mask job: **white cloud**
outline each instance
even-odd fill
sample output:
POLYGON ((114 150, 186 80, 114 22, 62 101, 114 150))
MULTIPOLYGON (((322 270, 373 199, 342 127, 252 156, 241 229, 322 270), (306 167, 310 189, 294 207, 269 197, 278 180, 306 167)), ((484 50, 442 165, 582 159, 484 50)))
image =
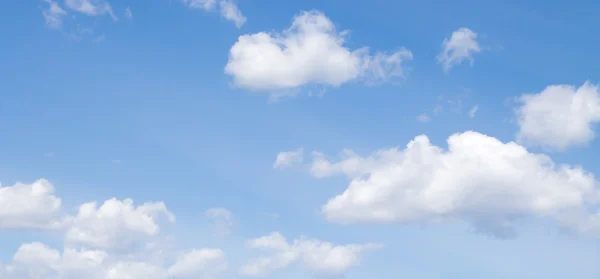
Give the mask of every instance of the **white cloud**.
POLYGON ((247 20, 245 16, 243 15, 239 9, 236 4, 235 4, 230 0, 225 0, 220 2, 220 12, 223 17, 228 20, 234 22, 237 28, 240 28, 247 20))
POLYGON ((62 28, 63 21, 63 17, 67 15, 67 12, 61 8, 59 4, 51 0, 43 0, 48 4, 48 8, 42 11, 45 21, 47 27, 53 29, 58 29, 62 28))
POLYGON ((7 276, 2 278, 20 279, 31 278, 47 279, 52 278, 60 279, 93 278, 103 279, 108 277, 103 273, 102 267, 108 256, 105 252, 92 250, 79 250, 67 249, 61 254, 58 250, 52 249, 41 243, 35 242, 21 245, 17 252, 14 254, 12 264, 5 268, 7 276))
POLYGON ((125 17, 130 20, 133 19, 133 15, 132 11, 130 7, 127 7, 124 12, 125 17))
POLYGON ((298 150, 277 153, 278 154, 275 161, 273 165, 273 168, 280 169, 282 169, 290 167, 296 164, 301 164, 303 161, 303 149, 301 148, 296 149, 298 150))
POLYGON ((153 264, 144 262, 130 261, 132 262, 120 262, 110 267, 106 273, 106 279, 130 279, 137 278, 160 279, 164 279, 168 278, 166 272, 163 268, 153 264))
POLYGON ((351 180, 348 188, 341 194, 330 199, 322 208, 323 215, 330 221, 345 223, 366 222, 387 222, 408 223, 412 222, 463 221, 469 223, 477 231, 501 237, 510 237, 516 234, 516 222, 526 218, 553 222, 561 228, 583 232, 600 234, 600 219, 593 209, 599 205, 600 197, 594 176, 580 168, 567 165, 556 165, 547 155, 530 153, 523 147, 513 142, 504 143, 495 138, 475 132, 465 132, 448 137, 448 150, 431 144, 426 136, 418 136, 403 149, 395 148, 381 150, 368 157, 361 157, 346 149, 340 162, 329 162, 321 153, 315 153, 311 173, 317 177, 325 177, 343 173, 351 180))
POLYGON ((218 5, 219 11, 222 17, 229 21, 233 22, 237 26, 235 27, 239 28, 244 25, 247 19, 242 13, 237 6, 232 0, 181 0, 183 4, 191 8, 200 9, 207 11, 211 11, 215 9, 218 5))
POLYGON ((381 52, 370 56, 368 48, 362 48, 351 50, 343 45, 348 31, 338 33, 333 23, 323 13, 316 11, 302 13, 295 17, 290 28, 280 33, 270 33, 262 32, 254 34, 240 36, 237 42, 230 48, 229 60, 225 68, 225 73, 232 76, 237 86, 253 90, 264 90, 274 94, 282 94, 278 91, 295 88, 310 84, 337 86, 355 80, 363 80, 368 83, 378 83, 405 77, 404 62, 412 59, 412 53, 404 48, 390 54, 381 52))
POLYGON ((100 16, 108 14, 115 20, 119 20, 113 11, 112 6, 108 2, 100 0, 95 1, 91 0, 65 0, 65 5, 69 8, 73 10, 84 14, 90 16, 100 16))
POLYGON ((199 250, 193 250, 180 255, 177 259, 174 265, 169 268, 167 272, 170 278, 175 278, 191 279, 202 278, 213 278, 222 273, 227 269, 227 263, 225 259, 225 254, 219 249, 203 249, 199 250))
POLYGON ((160 229, 157 218, 161 216, 167 217, 170 222, 174 222, 175 218, 162 202, 154 203, 145 203, 135 208, 132 200, 128 199, 121 201, 113 198, 104 202, 99 209, 96 202, 87 203, 80 206, 77 215, 71 218, 70 225, 66 235, 66 242, 72 245, 80 245, 107 250, 120 249, 129 249, 134 245, 141 242, 145 237, 154 236, 158 233, 160 229))
POLYGON ((460 28, 453 32, 450 38, 443 41, 442 45, 443 51, 437 56, 438 63, 443 64, 444 71, 447 72, 451 70, 455 66, 460 64, 465 60, 469 60, 472 65, 473 63, 473 54, 481 52, 481 48, 476 40, 478 36, 476 33, 467 28, 460 28))
POLYGON ((61 199, 54 195, 55 188, 51 183, 44 179, 40 179, 31 184, 16 183, 15 185, 6 187, 0 186, 0 229, 49 229, 61 227, 62 222, 60 221, 61 199))
POLYGON ((570 147, 584 145, 590 142, 595 138, 594 125, 600 122, 600 92, 598 86, 587 82, 578 88, 567 85, 556 85, 548 86, 541 93, 523 95, 518 99, 520 106, 516 111, 519 128, 517 135, 518 141, 524 144, 556 150, 564 150, 570 147))
POLYGON ((29 243, 21 246, 15 254, 11 264, 2 268, 4 273, 2 278, 19 279, 28 279, 32 278, 45 279, 74 279, 79 278, 102 279, 120 279, 143 278, 155 279, 180 278, 184 279, 201 278, 214 278, 226 270, 227 262, 224 253, 218 249, 195 249, 180 255, 170 267, 161 263, 142 261, 129 256, 123 257, 112 255, 100 250, 72 249, 65 249, 62 253, 41 243, 29 243))
POLYGON ((344 273, 349 269, 359 264, 361 254, 366 250, 382 247, 378 244, 363 244, 335 245, 331 243, 321 241, 302 237, 290 243, 278 232, 274 232, 269 235, 248 241, 246 245, 250 248, 266 250, 273 252, 270 255, 252 259, 240 269, 240 274, 248 276, 266 276, 276 271, 287 267, 293 263, 298 262, 307 268, 319 273, 331 275, 340 275, 344 273))
POLYGON ((183 3, 191 8, 200 8, 205 10, 209 10, 212 9, 216 6, 216 1, 218 0, 181 0, 183 3))
MULTIPOLYGON (((31 184, 18 183, 13 186, 0 188, 0 229, 13 228, 46 228, 48 224, 61 223, 57 228, 65 228, 65 245, 61 251, 37 242, 22 244, 13 257, 12 262, 6 265, 0 264, 0 278, 13 279, 76 279, 80 278, 99 279, 119 279, 142 278, 158 279, 179 278, 215 278, 228 269, 225 254, 221 249, 192 249, 177 255, 164 242, 165 238, 159 232, 159 217, 165 216, 169 221, 174 222, 175 218, 162 202, 150 203, 134 206, 133 201, 128 199, 121 201, 114 198, 106 201, 99 207, 94 203, 87 203, 80 206, 76 216, 68 216, 58 219, 61 201, 54 194, 54 186, 43 178, 31 184)), ((230 216, 231 214, 221 210, 211 210, 213 216, 230 216)))
POLYGON ((424 113, 417 116, 417 121, 424 123, 432 121, 431 120, 431 118, 426 114, 424 113))
POLYGON ((479 108, 478 105, 476 105, 474 106, 470 109, 468 114, 470 118, 474 118, 479 108))
POLYGON ((226 236, 231 233, 231 229, 233 225, 233 216, 232 212, 224 208, 211 208, 205 211, 205 215, 209 218, 213 219, 214 223, 212 224, 213 228, 214 234, 220 236, 226 236))

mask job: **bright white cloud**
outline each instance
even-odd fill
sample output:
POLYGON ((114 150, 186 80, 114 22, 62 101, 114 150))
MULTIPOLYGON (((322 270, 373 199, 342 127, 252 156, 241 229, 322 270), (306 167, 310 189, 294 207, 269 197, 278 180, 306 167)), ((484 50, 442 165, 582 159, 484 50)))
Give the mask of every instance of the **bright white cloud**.
MULTIPOLYGON (((216 278, 228 268, 225 253, 218 249, 193 249, 176 255, 164 241, 169 239, 159 234, 159 218, 164 217, 173 223, 176 219, 163 202, 150 203, 134 206, 133 201, 112 199, 105 201, 99 208, 95 202, 81 204, 76 215, 59 217, 61 204, 61 200, 54 195, 54 186, 43 178, 31 184, 16 183, 14 186, 0 187, 0 229, 27 228, 39 229, 47 227, 65 229, 64 247, 62 252, 37 242, 23 244, 15 253, 11 263, 4 265, 0 263, 0 278, 13 279, 76 279, 80 278, 99 279, 123 279, 138 278, 165 279, 169 278, 200 279, 216 278)), ((231 219, 231 212, 219 208, 207 211, 208 216, 231 219)))
POLYGON ((403 149, 395 148, 381 150, 368 157, 362 157, 346 149, 340 161, 331 163, 321 153, 316 153, 310 172, 317 177, 326 177, 343 173, 351 180, 348 188, 341 194, 330 199, 322 208, 325 217, 331 221, 344 223, 367 222, 396 222, 400 223, 449 221, 458 220, 470 223, 477 231, 501 237, 510 237, 516 234, 516 221, 528 218, 554 222, 561 228, 600 234, 599 219, 591 208, 599 205, 600 197, 594 176, 580 168, 567 165, 555 165, 547 155, 530 153, 523 147, 513 142, 504 143, 495 138, 475 132, 465 132, 448 137, 448 150, 431 144, 427 136, 418 136, 403 149))
POLYGON ((119 20, 113 11, 111 4, 106 1, 98 0, 65 0, 65 4, 68 8, 73 10, 84 14, 90 16, 100 16, 108 14, 114 19, 112 20, 119 20))
POLYGON ((6 187, 0 186, 0 229, 50 229, 60 227, 62 223, 60 219, 61 199, 54 195, 55 189, 51 183, 44 179, 40 179, 31 184, 16 183, 15 185, 6 187))
POLYGON ((300 263, 305 267, 319 273, 330 275, 340 275, 344 273, 349 269, 359 264, 361 254, 367 250, 382 247, 378 244, 362 244, 336 245, 318 240, 302 238, 297 239, 290 243, 278 232, 274 232, 269 235, 248 241, 247 247, 271 251, 270 255, 257 258, 251 260, 240 269, 240 274, 248 276, 266 276, 276 271, 287 267, 296 262, 300 263))
POLYGON ((276 159, 273 165, 273 168, 280 169, 282 169, 290 167, 296 164, 301 164, 303 161, 303 150, 304 149, 300 148, 298 149, 293 151, 281 152, 277 155, 276 159))
POLYGON ((51 0, 44 0, 48 5, 48 7, 42 11, 45 21, 47 27, 53 29, 58 29, 62 28, 63 21, 63 17, 67 15, 67 12, 63 9, 61 7, 58 3, 51 0))
POLYGON ((314 84, 336 86, 355 80, 363 80, 368 83, 380 83, 405 76, 404 62, 412 59, 412 52, 402 48, 390 54, 381 52, 370 56, 368 48, 362 48, 351 50, 344 46, 346 31, 338 33, 332 21, 320 12, 312 11, 302 13, 295 17, 291 27, 281 33, 270 33, 262 32, 254 34, 240 36, 237 42, 230 48, 229 60, 225 68, 225 73, 232 76, 237 86, 253 90, 278 91, 295 88, 308 84, 314 84))
POLYGON ((210 218, 215 222, 212 224, 214 234, 220 236, 226 236, 231 233, 231 229, 233 225, 233 213, 225 208, 211 208, 205 211, 205 215, 210 218))
POLYGON ((482 51, 477 41, 478 35, 474 32, 467 28, 460 28, 453 32, 450 38, 445 39, 442 44, 442 52, 437 56, 438 63, 443 64, 444 71, 448 72, 455 66, 460 64, 467 59, 472 65, 474 60, 473 55, 482 51))
POLYGON ((169 212, 164 203, 160 202, 156 203, 145 203, 135 208, 132 200, 128 199, 121 201, 113 198, 104 202, 99 208, 95 202, 86 203, 80 206, 77 215, 72 218, 71 223, 66 235, 66 242, 72 245, 82 245, 95 248, 107 250, 120 249, 129 249, 134 245, 147 237, 156 235, 160 231, 158 220, 159 217, 164 216, 171 222, 175 221, 173 214, 169 212))
POLYGON ((468 114, 470 118, 474 118, 479 108, 478 105, 476 105, 474 106, 470 109, 468 114))
POLYGON ((557 85, 549 86, 539 93, 522 95, 518 100, 521 105, 516 111, 519 128, 517 135, 518 141, 524 144, 556 150, 564 150, 570 147, 585 145, 595 139, 594 125, 600 122, 600 92, 598 86, 587 82, 578 88, 574 86, 564 85, 557 85))
POLYGON ((242 13, 236 4, 231 0, 181 0, 185 5, 191 8, 200 9, 207 11, 212 11, 216 9, 214 8, 219 8, 219 11, 222 17, 229 21, 233 22, 237 26, 235 27, 239 28, 244 25, 247 19, 242 13))

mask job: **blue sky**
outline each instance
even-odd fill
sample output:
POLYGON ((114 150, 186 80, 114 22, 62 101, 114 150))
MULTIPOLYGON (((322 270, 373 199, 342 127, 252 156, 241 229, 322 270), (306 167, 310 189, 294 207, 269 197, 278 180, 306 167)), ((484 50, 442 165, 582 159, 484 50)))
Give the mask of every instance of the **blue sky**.
POLYGON ((216 278, 253 277, 241 270, 263 255, 273 262, 262 275, 266 278, 561 278, 598 278, 599 274, 600 194, 597 178, 600 168, 595 162, 600 146, 593 135, 600 118, 597 52, 598 3, 591 1, 459 1, 325 1, 221 0, 214 3, 172 0, 136 1, 34 1, 3 1, 0 5, 0 123, 0 180, 5 197, 0 196, 0 278, 79 278, 54 260, 15 256, 30 252, 21 245, 40 242, 66 259, 66 250, 106 252, 109 257, 96 268, 118 272, 101 278, 138 278, 142 269, 119 271, 118 263, 142 262, 181 278, 212 278, 202 261, 228 262, 226 270, 211 270, 216 278), (449 137, 457 132, 456 143, 470 143, 479 163, 453 148, 443 156, 415 148, 431 166, 401 152, 414 137, 426 134, 431 144, 447 150, 449 137), (84 219, 78 206, 95 200, 99 206, 114 197, 119 207, 130 197, 135 206, 111 217, 84 219), (265 42, 242 43, 261 32, 285 47, 288 41, 325 43, 312 49, 302 42, 284 56, 268 56, 265 42), (26 193, 40 179, 46 179, 56 190, 48 195, 61 199, 59 210, 26 193), (450 45, 460 61, 445 71, 439 55, 462 27, 476 35, 450 45), (276 243, 275 231, 294 244, 271 252, 252 248, 252 240, 264 236, 276 243), (403 190, 413 186, 427 194, 440 189, 447 193, 414 208, 400 206, 414 202, 403 190), (367 194, 370 189, 388 189, 391 197, 362 197, 343 199, 328 211, 329 201, 350 191, 355 183, 355 195, 367 194), (517 216, 515 236, 506 238, 496 233, 495 224, 517 216), (150 260, 139 255, 147 243, 163 243, 161 260, 150 260), (60 6, 59 25, 46 18, 50 5, 60 6), (144 202, 163 202, 167 209, 135 209, 144 202), (226 5, 235 5, 245 21, 225 15, 226 5), (374 151, 399 147, 392 159, 380 158, 374 151), (467 192, 483 193, 483 208, 473 196, 454 193, 464 186, 467 192), (45 226, 46 212, 55 210, 56 227, 45 226), (561 169, 560 164, 586 171, 576 177, 561 169), (558 166, 546 167, 535 154, 544 154, 558 166), (277 167, 277 154, 288 154, 289 164, 277 167), (47 268, 36 275, 27 271, 31 263, 47 268), (197 255, 189 266, 175 255, 197 255), (150 222, 145 226, 126 225, 137 217, 150 222), (316 26, 312 20, 328 20, 335 28, 316 26), (456 197, 450 208, 438 209, 447 197, 456 197), (295 256, 289 263, 282 263, 281 250, 295 256), (397 52, 404 55, 401 62, 385 60, 397 52), (314 151, 324 155, 324 165, 317 166, 314 151), (577 218, 564 213, 571 210, 591 215, 577 218), (98 238, 72 237, 75 230, 98 238), (542 206, 531 201, 547 197, 549 204, 542 206), (341 247, 335 255, 323 242, 341 247), (338 156, 343 149, 351 149, 356 155, 338 156), (307 29, 289 29, 293 21, 307 29), (383 210, 390 218, 372 217, 383 210), (402 167, 413 164, 417 175, 402 167), (485 157, 497 150, 505 155, 485 157), (218 208, 215 214, 205 214, 209 208, 218 208), (21 183, 25 192, 12 191, 21 183), (215 223, 226 231, 214 232, 215 223), (391 181, 386 188, 376 181, 391 181), (367 46, 367 53, 353 52, 367 46), (486 234, 473 231, 490 228, 486 234))

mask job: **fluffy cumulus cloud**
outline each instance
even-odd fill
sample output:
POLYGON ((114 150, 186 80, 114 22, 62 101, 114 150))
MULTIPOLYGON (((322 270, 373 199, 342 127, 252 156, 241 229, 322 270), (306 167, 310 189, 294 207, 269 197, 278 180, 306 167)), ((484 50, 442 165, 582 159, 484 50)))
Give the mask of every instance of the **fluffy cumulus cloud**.
POLYGON ((320 12, 312 11, 301 13, 295 17, 290 28, 280 33, 271 33, 263 32, 240 36, 238 40, 230 50, 229 59, 225 69, 226 74, 231 75, 235 84, 239 87, 270 92, 295 88, 309 84, 336 86, 355 80, 362 80, 369 83, 378 83, 405 77, 404 61, 412 59, 412 53, 402 47, 391 53, 385 53, 381 52, 371 55, 367 47, 352 50, 344 46, 347 32, 338 32, 332 21, 320 12))
POLYGON ((161 218, 174 223, 175 218, 163 202, 147 203, 135 206, 130 199, 122 200, 112 199, 105 201, 100 207, 94 202, 82 204, 75 216, 60 215, 61 200, 54 195, 54 186, 43 178, 31 184, 16 183, 12 186, 0 188, 0 229, 27 229, 56 228, 58 233, 64 232, 64 246, 62 251, 37 242, 22 244, 14 254, 12 261, 6 265, 0 264, 0 279, 70 279, 81 278, 104 279, 153 278, 160 279, 175 278, 214 278, 226 271, 227 263, 224 251, 217 249, 193 249, 178 253, 162 243, 165 238, 161 233, 161 218))
POLYGON ((516 111, 519 128, 517 135, 518 141, 524 144, 555 150, 564 150, 570 147, 584 145, 595 139, 594 125, 600 122, 600 93, 598 85, 594 85, 587 82, 579 87, 567 85, 555 85, 549 86, 539 93, 522 95, 518 100, 520 105, 516 111))
POLYGON ((284 152, 280 152, 277 156, 275 161, 273 165, 273 168, 280 169, 282 169, 290 167, 296 164, 301 164, 303 161, 303 149, 301 148, 296 149, 298 150, 284 152))
POLYGON ((89 16, 95 16, 110 15, 114 21, 118 19, 113 11, 112 7, 109 2, 100 0, 65 0, 65 5, 70 9, 89 16))
POLYGON ((164 216, 170 223, 175 221, 174 215, 168 211, 164 203, 146 203, 139 206, 135 207, 132 200, 128 199, 121 201, 113 198, 104 202, 99 208, 95 202, 83 204, 79 207, 78 214, 69 220, 71 223, 66 235, 66 241, 71 244, 76 245, 81 245, 108 250, 130 248, 145 237, 156 235, 159 231, 158 218, 164 216))
POLYGON ((453 32, 450 38, 445 39, 442 44, 442 52, 437 56, 438 63, 443 64, 444 71, 448 72, 455 66, 460 64, 467 59, 472 65, 474 60, 473 55, 482 51, 477 40, 478 34, 467 28, 460 28, 453 32))
MULTIPOLYGON (((61 200, 54 195, 54 186, 43 178, 31 184, 16 183, 12 186, 0 188, 0 229, 12 228, 31 229, 46 228, 45 224, 60 220, 60 232, 64 232, 64 241, 62 249, 53 248, 43 243, 35 242, 22 244, 14 254, 12 261, 7 264, 0 263, 0 279, 72 279, 79 278, 102 279, 123 279, 138 278, 161 279, 173 278, 194 279, 224 278, 228 271, 228 262, 223 250, 206 248, 177 251, 164 240, 172 239, 162 233, 163 218, 173 223, 176 219, 163 202, 147 203, 135 206, 132 200, 109 199, 101 204, 94 202, 82 204, 74 216, 66 215, 59 217, 61 200)), ((238 272, 243 275, 254 276, 265 275, 293 264, 298 263, 311 270, 323 275, 340 275, 350 268, 359 264, 361 256, 366 250, 382 247, 378 244, 360 244, 338 245, 318 240, 301 237, 290 243, 278 232, 270 235, 247 241, 248 248, 268 250, 269 254, 249 261, 238 272)), ((233 214, 225 208, 211 208, 205 212, 206 216, 230 227, 233 214)))
POLYGON ((11 264, 2 267, 1 278, 20 279, 32 278, 45 279, 72 279, 79 278, 102 279, 123 279, 136 278, 165 279, 174 277, 187 279, 206 278, 213 278, 221 273, 227 268, 227 264, 224 253, 217 249, 199 249, 186 252, 177 257, 171 267, 160 263, 133 260, 127 257, 113 256, 101 250, 78 250, 67 248, 62 252, 40 243, 22 244, 14 256, 11 264))
POLYGON ((479 232, 501 237, 511 237, 517 233, 516 222, 526 218, 553 222, 562 229, 569 229, 581 232, 600 234, 600 216, 592 209, 599 205, 600 196, 594 176, 579 167, 555 164, 547 155, 531 153, 525 148, 513 142, 504 143, 495 138, 471 131, 452 135, 448 139, 448 149, 433 145, 426 136, 417 136, 404 149, 396 148, 380 150, 367 157, 360 156, 349 150, 344 150, 341 160, 334 162, 330 161, 322 154, 316 152, 311 168, 312 175, 321 178, 344 173, 350 180, 350 184, 344 192, 330 199, 322 208, 324 216, 331 221, 345 223, 368 222, 395 222, 402 223, 417 222, 462 221, 470 224, 479 232))
POLYGON ((61 227, 62 223, 60 217, 61 203, 61 199, 54 195, 55 187, 48 180, 40 179, 31 184, 17 183, 15 185, 4 187, 0 185, 0 229, 49 229, 61 227))
POLYGON ((367 250, 381 247, 381 244, 360 244, 338 245, 313 239, 309 239, 302 237, 290 243, 278 232, 274 232, 269 235, 247 241, 247 247, 269 251, 272 252, 268 255, 253 259, 241 268, 239 272, 241 275, 252 276, 266 276, 276 271, 287 267, 296 262, 300 263, 305 267, 319 273, 326 275, 340 275, 346 272, 350 268, 359 264, 361 254, 367 250))
POLYGON ((242 13, 236 4, 231 0, 181 0, 183 4, 191 8, 198 9, 202 9, 207 11, 211 11, 218 8, 221 16, 227 20, 232 22, 239 28, 248 20, 242 13))

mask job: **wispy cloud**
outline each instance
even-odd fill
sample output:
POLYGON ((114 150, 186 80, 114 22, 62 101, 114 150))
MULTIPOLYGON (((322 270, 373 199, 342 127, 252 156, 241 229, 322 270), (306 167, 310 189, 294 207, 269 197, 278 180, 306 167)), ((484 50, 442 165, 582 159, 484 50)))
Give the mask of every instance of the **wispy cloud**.
POLYGON ((475 105, 474 108, 473 106, 469 112, 469 116, 470 118, 474 118, 476 113, 477 113, 478 109, 479 109, 478 105, 475 105))
POLYGON ((67 15, 67 13, 58 3, 51 0, 44 0, 48 5, 48 7, 42 11, 45 21, 46 27, 53 29, 58 29, 62 28, 63 24, 63 17, 67 15))
POLYGON ((133 18, 133 14, 130 8, 131 7, 127 7, 124 12, 125 19, 126 18, 130 20, 134 19, 133 18))

